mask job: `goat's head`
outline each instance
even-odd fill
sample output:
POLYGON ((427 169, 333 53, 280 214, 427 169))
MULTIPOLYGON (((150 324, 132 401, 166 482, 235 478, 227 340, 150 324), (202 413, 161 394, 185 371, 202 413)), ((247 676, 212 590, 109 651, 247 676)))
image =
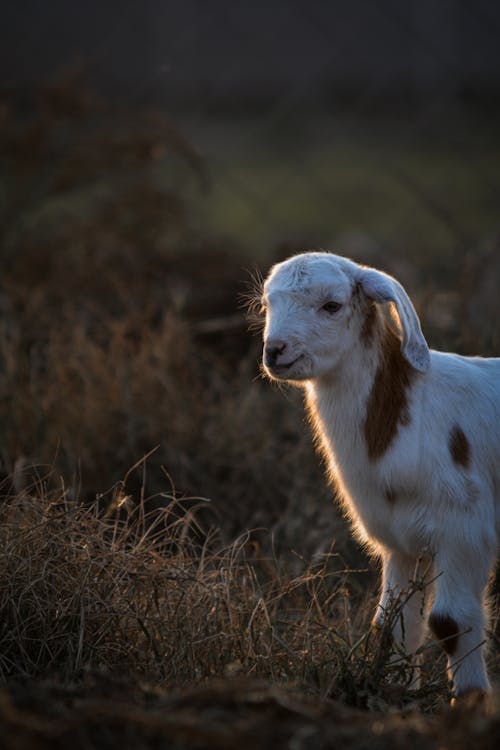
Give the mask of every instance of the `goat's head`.
POLYGON ((271 378, 279 380, 301 381, 314 379, 332 373, 362 338, 368 315, 374 304, 394 303, 399 320, 402 354, 417 371, 425 372, 429 365, 429 351, 421 330, 419 321, 410 299, 401 285, 393 278, 381 272, 361 266, 345 258, 329 253, 310 252, 294 256, 272 268, 263 286, 262 305, 265 311, 264 346, 264 368, 271 378))

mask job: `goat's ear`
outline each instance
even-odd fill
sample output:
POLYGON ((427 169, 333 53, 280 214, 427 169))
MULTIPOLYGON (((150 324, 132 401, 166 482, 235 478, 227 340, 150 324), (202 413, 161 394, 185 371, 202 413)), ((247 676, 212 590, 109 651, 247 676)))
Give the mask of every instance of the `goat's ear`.
POLYGON ((365 294, 376 302, 381 303, 393 302, 398 314, 403 336, 402 343, 402 353, 409 363, 417 370, 421 372, 426 372, 430 365, 430 359, 429 348, 421 330, 420 322, 412 303, 404 288, 391 276, 373 269, 360 269, 358 280, 365 294))

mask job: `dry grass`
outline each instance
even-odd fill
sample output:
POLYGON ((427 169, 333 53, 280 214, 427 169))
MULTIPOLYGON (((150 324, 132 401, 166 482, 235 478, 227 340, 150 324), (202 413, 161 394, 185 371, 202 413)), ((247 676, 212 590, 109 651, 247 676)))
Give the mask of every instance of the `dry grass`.
MULTIPOLYGON (((313 565, 301 561, 301 572, 292 576, 288 565, 264 552, 248 532, 229 545, 223 547, 215 531, 203 534, 202 542, 196 516, 204 501, 196 498, 177 499, 171 491, 161 494, 161 507, 147 512, 148 498, 134 499, 126 493, 126 480, 118 483, 112 491, 88 506, 71 497, 65 488, 49 492, 48 477, 29 490, 4 498, 0 530, 0 610, 3 616, 0 643, 1 679, 57 676, 64 681, 74 680, 89 672, 127 674, 132 678, 179 686, 213 677, 254 676, 327 697, 336 697, 351 705, 376 708, 418 700, 429 709, 443 701, 446 686, 429 670, 423 688, 412 692, 410 663, 405 654, 394 655, 388 629, 376 634, 371 631, 367 598, 350 590, 352 572, 345 569, 339 556, 331 552, 313 565)), ((394 602, 391 618, 398 617, 400 602, 394 602)))

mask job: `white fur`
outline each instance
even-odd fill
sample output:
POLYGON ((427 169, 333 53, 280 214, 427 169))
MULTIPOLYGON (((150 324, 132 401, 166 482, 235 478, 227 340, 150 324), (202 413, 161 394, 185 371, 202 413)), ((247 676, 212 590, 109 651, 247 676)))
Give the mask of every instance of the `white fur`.
MULTIPOLYGON (((488 691, 489 684, 484 661, 485 589, 496 554, 500 524, 500 359, 471 358, 428 350, 415 310, 402 286, 390 276, 329 253, 303 253, 273 267, 264 285, 263 302, 266 312, 264 366, 270 377, 303 386, 316 433, 322 444, 356 534, 382 562, 382 591, 375 622, 382 621, 390 597, 409 589, 419 558, 430 563, 435 578, 431 615, 452 618, 460 631, 457 648, 447 662, 457 695, 476 689, 488 691), (362 338, 363 317, 359 305, 354 305, 354 292, 368 303, 371 299, 384 314, 397 311, 402 353, 415 372, 408 390, 409 415, 382 456, 369 458, 363 427, 370 394, 379 363, 379 349, 362 338), (464 467, 450 453, 450 430, 458 425, 470 446, 470 462, 464 467), (331 301, 342 305, 337 311, 323 306, 331 301), (388 489, 395 493, 395 502, 388 502, 388 489)), ((415 651, 423 640, 430 602, 415 595, 408 600, 396 637, 408 651, 415 651)))

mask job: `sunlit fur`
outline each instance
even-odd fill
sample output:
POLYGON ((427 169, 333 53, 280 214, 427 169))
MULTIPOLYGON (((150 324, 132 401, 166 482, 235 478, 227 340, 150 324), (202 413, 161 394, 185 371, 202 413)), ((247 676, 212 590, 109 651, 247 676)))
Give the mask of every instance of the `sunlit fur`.
POLYGON ((357 538, 382 562, 382 587, 374 624, 382 623, 390 598, 409 589, 419 559, 431 568, 434 585, 410 597, 394 635, 408 651, 415 651, 423 640, 427 618, 439 639, 448 631, 454 643, 444 641, 448 655, 448 669, 457 695, 489 690, 483 647, 486 612, 484 593, 496 553, 499 528, 500 464, 500 359, 469 358, 428 350, 415 310, 402 286, 390 276, 329 253, 303 253, 273 267, 264 285, 262 302, 266 312, 264 335, 264 367, 269 377, 302 386, 316 440, 327 459, 329 470, 357 538), (337 311, 328 313, 330 301, 342 305, 337 311))

